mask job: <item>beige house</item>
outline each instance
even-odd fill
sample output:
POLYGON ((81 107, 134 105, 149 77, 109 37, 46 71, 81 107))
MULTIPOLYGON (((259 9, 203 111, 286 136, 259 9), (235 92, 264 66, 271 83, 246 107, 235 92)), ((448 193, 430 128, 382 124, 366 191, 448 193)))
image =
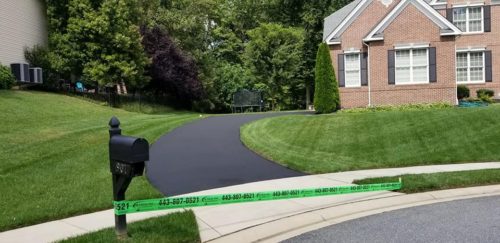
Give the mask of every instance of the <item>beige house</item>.
POLYGON ((496 99, 500 93, 500 1, 495 0, 355 0, 353 2, 326 18, 324 28, 324 41, 329 45, 333 64, 339 84, 341 104, 344 108, 417 103, 445 102, 453 104, 457 104, 456 85, 464 84, 471 89, 471 97, 477 89, 485 88, 494 90, 496 99))
POLYGON ((0 0, 0 63, 7 66, 12 63, 26 62, 24 55, 24 47, 32 47, 37 44, 46 46, 48 35, 46 13, 45 5, 43 0, 0 0))

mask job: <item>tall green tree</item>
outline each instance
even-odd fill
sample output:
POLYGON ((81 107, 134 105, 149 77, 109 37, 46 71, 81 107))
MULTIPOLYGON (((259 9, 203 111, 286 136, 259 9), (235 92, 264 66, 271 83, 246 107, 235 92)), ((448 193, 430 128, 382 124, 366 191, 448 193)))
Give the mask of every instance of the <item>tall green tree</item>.
POLYGON ((217 111, 230 111, 234 93, 242 89, 247 89, 251 88, 250 86, 253 82, 253 76, 246 68, 239 64, 234 64, 227 62, 220 62, 214 70, 213 87, 213 91, 217 93, 213 95, 213 102, 215 106, 217 111))
POLYGON ((148 78, 144 76, 144 69, 148 61, 141 44, 141 37, 139 31, 139 25, 147 25, 149 20, 159 6, 160 0, 46 0, 49 23, 49 40, 50 60, 52 69, 63 77, 75 79, 82 77, 89 81, 95 81, 102 85, 109 83, 124 82, 130 86, 142 86, 147 82, 148 78))
POLYGON ((270 5, 267 10, 270 21, 278 22, 286 26, 298 27, 303 29, 305 37, 304 42, 303 58, 304 62, 300 72, 304 83, 301 87, 302 89, 296 91, 293 95, 302 100, 305 105, 309 105, 310 101, 313 96, 314 80, 314 68, 318 43, 322 43, 322 35, 324 18, 352 1, 353 0, 311 0, 307 1, 295 0, 270 0, 270 5))
POLYGON ((249 31, 248 34, 250 39, 246 46, 243 58, 246 66, 248 67, 255 78, 254 88, 259 89, 265 92, 272 109, 280 108, 287 108, 290 102, 289 95, 291 89, 300 84, 299 73, 302 62, 301 58, 302 56, 303 34, 301 29, 295 28, 286 28, 278 24, 262 24, 259 27, 249 31))
POLYGON ((163 2, 162 6, 158 11, 154 19, 155 25, 160 26, 167 31, 170 36, 172 36, 178 46, 184 51, 188 52, 197 60, 198 64, 201 64, 206 53, 209 49, 212 43, 212 32, 217 21, 217 5, 215 0, 172 0, 163 2))
POLYGON ((306 104, 309 104, 313 95, 315 77, 314 76, 314 70, 316 55, 318 44, 322 42, 324 18, 352 1, 353 0, 312 0, 310 1, 305 1, 302 14, 301 13, 302 24, 306 38, 305 37, 304 50, 304 67, 303 71, 305 86, 306 104))
POLYGON ((104 0, 95 19, 87 19, 90 28, 95 34, 93 41, 87 43, 86 47, 87 55, 92 58, 84 65, 83 72, 84 76, 90 79, 99 81, 101 84, 118 82, 122 81, 132 86, 140 86, 145 85, 144 68, 149 63, 141 43, 141 37, 138 24, 139 23, 141 14, 140 1, 134 0, 104 0))
POLYGON ((330 113, 336 110, 340 106, 339 97, 339 93, 337 83, 330 56, 329 49, 326 43, 319 44, 319 47, 317 53, 315 72, 315 94, 314 103, 315 109, 317 113, 330 113))

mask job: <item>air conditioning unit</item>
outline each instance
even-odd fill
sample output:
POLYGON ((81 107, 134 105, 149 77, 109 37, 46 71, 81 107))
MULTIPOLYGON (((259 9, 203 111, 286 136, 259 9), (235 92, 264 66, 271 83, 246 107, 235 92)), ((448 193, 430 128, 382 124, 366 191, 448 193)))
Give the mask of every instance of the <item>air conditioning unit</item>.
POLYGON ((30 82, 29 65, 30 64, 24 63, 12 63, 11 66, 11 70, 13 74, 18 82, 30 82))
POLYGON ((36 68, 30 68, 29 70, 30 78, 31 82, 38 83, 43 83, 43 73, 42 68, 34 67, 36 68))

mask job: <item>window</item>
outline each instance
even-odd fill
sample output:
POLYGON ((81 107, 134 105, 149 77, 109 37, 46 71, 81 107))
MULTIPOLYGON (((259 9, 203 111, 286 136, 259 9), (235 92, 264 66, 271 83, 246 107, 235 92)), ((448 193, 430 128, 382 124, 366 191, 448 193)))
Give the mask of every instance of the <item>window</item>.
POLYGON ((345 54, 345 87, 360 87, 361 85, 360 64, 360 56, 359 52, 354 54, 345 54))
POLYGON ((408 49, 406 50, 396 50, 395 55, 395 84, 406 84, 427 83, 429 82, 428 59, 428 49, 408 49))
POLYGON ((477 82, 485 82, 484 67, 484 52, 458 52, 456 55, 456 74, 458 83, 477 82))
POLYGON ((479 6, 480 7, 453 8, 453 22, 461 31, 466 32, 483 32, 483 8, 479 6))

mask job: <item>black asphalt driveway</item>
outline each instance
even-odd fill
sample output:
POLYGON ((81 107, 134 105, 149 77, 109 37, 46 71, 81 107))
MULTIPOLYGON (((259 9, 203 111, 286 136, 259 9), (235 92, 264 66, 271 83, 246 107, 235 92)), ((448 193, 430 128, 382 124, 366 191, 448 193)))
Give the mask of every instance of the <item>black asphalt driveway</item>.
POLYGON ((271 113, 263 114, 258 114, 216 116, 199 120, 176 129, 162 137, 153 144, 150 150, 150 161, 146 163, 147 177, 152 184, 166 196, 171 196, 203 190, 265 180, 299 176, 304 174, 283 167, 256 154, 245 147, 240 140, 240 127, 244 124, 256 120, 268 117, 283 115, 292 113, 271 113))
POLYGON ((431 242, 500 242, 500 196, 487 197, 446 202, 393 211, 357 219, 334 225, 310 232, 285 241, 285 243, 354 242, 420 242, 424 243, 431 242))

